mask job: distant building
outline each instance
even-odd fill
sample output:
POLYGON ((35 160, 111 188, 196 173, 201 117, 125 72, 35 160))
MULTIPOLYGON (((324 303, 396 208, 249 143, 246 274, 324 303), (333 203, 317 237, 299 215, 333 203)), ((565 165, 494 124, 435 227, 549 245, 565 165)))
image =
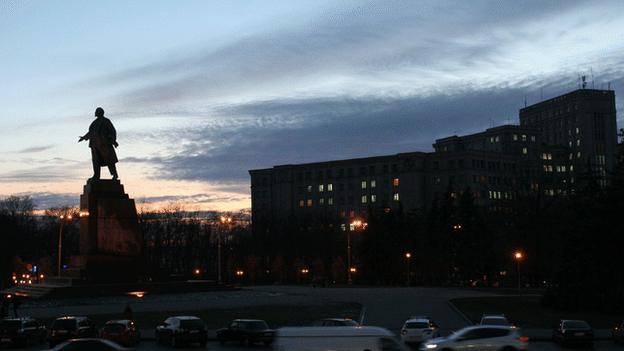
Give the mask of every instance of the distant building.
POLYGON ((504 125, 466 136, 453 136, 437 140, 433 145, 435 152, 421 152, 293 165, 281 165, 266 169, 250 170, 252 202, 252 228, 265 228, 294 219, 300 221, 315 219, 343 226, 349 225, 350 218, 366 216, 369 210, 408 210, 425 209, 449 191, 452 198, 464 191, 471 191, 476 204, 495 211, 510 209, 518 197, 532 193, 547 196, 564 196, 574 193, 581 178, 591 174, 600 186, 606 186, 611 173, 614 169, 617 139, 614 91, 582 89, 520 109, 520 125, 504 125))

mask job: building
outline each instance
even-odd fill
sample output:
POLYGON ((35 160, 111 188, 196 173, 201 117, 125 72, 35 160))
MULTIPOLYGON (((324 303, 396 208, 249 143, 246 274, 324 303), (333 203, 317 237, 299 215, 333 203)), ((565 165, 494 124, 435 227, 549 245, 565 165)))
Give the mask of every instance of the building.
POLYGON ((472 191, 476 204, 495 211, 510 209, 518 197, 532 193, 547 196, 565 196, 574 192, 581 177, 590 173, 602 187, 607 186, 610 173, 614 170, 617 141, 615 94, 610 90, 580 89, 527 107, 520 110, 520 125, 504 125, 466 136, 453 136, 436 140, 433 146, 434 152, 421 152, 293 165, 281 165, 266 169, 250 170, 252 202, 252 228, 264 227, 294 219, 301 221, 316 219, 342 226, 348 225, 351 218, 364 216, 372 209, 394 210, 400 208, 406 210, 426 209, 437 199, 448 193, 453 197, 464 191, 472 191))

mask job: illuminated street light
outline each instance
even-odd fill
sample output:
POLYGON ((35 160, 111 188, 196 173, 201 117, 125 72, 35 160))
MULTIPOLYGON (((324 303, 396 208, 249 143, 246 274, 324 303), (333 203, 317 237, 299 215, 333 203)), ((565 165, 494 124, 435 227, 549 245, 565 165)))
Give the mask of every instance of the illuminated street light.
POLYGON ((200 269, 195 269, 194 272, 195 275, 199 275, 201 273, 200 269))
POLYGON ((58 254, 57 263, 57 276, 60 277, 61 275, 62 250, 63 232, 65 221, 71 221, 73 217, 70 213, 69 215, 60 215, 59 217, 60 221, 60 225, 58 241, 58 251, 57 256, 58 254))
POLYGON ((242 270, 238 270, 234 273, 238 276, 241 277, 244 275, 244 271, 242 270))
POLYGON ((521 261, 524 259, 524 255, 522 251, 518 250, 514 252, 513 256, 516 261, 517 267, 517 284, 518 294, 522 293, 521 292, 521 284, 520 265, 521 261))
MULTIPOLYGON (((351 231, 359 230, 360 229, 365 230, 368 225, 368 223, 362 221, 362 220, 357 219, 353 221, 352 221, 349 229, 350 229, 347 233, 347 267, 351 267, 351 231)), ((349 268, 347 274, 348 272, 348 284, 352 284, 352 278, 351 273, 353 273, 350 268, 349 268)))
POLYGON ((412 256, 413 255, 409 252, 406 252, 404 256, 405 256, 406 260, 407 272, 406 286, 410 286, 411 279, 410 268, 410 260, 412 256))
POLYGON ((355 273, 357 272, 357 268, 355 267, 350 267, 349 270, 350 273, 355 273))

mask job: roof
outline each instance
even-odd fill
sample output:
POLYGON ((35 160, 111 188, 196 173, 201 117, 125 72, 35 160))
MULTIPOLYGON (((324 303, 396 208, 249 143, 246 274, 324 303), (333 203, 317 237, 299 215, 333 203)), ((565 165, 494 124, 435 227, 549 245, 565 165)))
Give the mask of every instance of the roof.
POLYGON ((423 318, 412 318, 407 320, 406 319, 405 323, 412 322, 418 322, 429 323, 430 321, 429 319, 423 318))
POLYGON ((126 324, 133 323, 133 321, 131 320, 125 319, 121 319, 119 320, 110 320, 105 323, 106 324, 126 324))

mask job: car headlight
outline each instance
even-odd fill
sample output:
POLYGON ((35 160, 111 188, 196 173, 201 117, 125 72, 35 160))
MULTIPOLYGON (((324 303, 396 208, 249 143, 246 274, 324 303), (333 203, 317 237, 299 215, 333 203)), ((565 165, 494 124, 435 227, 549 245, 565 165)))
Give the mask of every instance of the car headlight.
POLYGON ((426 344, 426 349, 434 349, 438 347, 438 345, 436 344, 426 344))

